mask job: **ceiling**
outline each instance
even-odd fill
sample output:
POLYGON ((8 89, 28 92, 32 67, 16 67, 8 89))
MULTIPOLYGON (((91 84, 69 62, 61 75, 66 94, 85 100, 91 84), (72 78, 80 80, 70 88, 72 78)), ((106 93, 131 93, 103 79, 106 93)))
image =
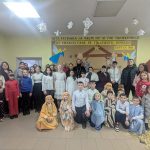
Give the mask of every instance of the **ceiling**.
MULTIPOLYGON (((129 35, 136 35, 136 33, 139 29, 143 29, 147 33, 144 35, 150 35, 150 0, 127 0, 119 12, 116 16, 108 17, 94 17, 96 8, 97 2, 96 0, 29 0, 33 5, 36 9, 41 17, 41 18, 47 25, 48 31, 45 33, 41 33, 37 30, 36 25, 42 20, 36 19, 21 19, 17 17, 3 5, 1 0, 0 3, 0 33, 6 35, 23 35, 27 36, 38 35, 54 36, 54 32, 57 30, 61 31, 62 35, 83 35, 84 26, 82 22, 88 16, 94 23, 89 30, 89 35, 125 35, 124 30, 125 26, 129 28, 129 35), (75 26, 70 30, 67 29, 67 24, 69 21, 73 21, 75 26), (139 19, 139 24, 135 26, 131 23, 133 18, 139 19)), ((105 10, 108 11, 110 10, 105 10)))

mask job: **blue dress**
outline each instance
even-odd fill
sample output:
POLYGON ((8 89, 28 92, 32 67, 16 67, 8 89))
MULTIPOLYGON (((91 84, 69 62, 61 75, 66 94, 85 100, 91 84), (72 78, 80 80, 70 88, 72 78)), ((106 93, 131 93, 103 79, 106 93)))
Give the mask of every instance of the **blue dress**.
POLYGON ((131 120, 130 123, 129 131, 132 132, 134 132, 139 135, 143 133, 145 129, 143 118, 144 118, 144 112, 142 106, 138 105, 139 106, 136 106, 132 104, 131 106, 130 104, 129 111, 129 120, 131 120))
POLYGON ((92 125, 91 126, 95 127, 96 130, 100 130, 101 128, 101 126, 105 119, 104 104, 104 102, 102 101, 93 100, 91 104, 92 112, 91 119, 91 123, 92 125))

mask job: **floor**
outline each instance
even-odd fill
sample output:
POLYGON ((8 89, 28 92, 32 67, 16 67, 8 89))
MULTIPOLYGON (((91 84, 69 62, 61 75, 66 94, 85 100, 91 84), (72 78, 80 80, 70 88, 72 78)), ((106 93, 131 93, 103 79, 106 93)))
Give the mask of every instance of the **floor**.
POLYGON ((55 130, 46 132, 40 132, 35 129, 35 124, 37 117, 38 119, 38 114, 33 112, 28 116, 24 116, 20 115, 18 119, 11 120, 7 118, 3 121, 5 122, 0 122, 0 150, 101 150, 121 150, 145 150, 145 145, 138 142, 140 141, 136 138, 137 137, 131 135, 127 132, 121 131, 117 133, 113 130, 105 127, 100 131, 96 131, 88 126, 87 129, 82 129, 80 125, 74 130, 70 132, 65 132, 61 125, 55 130))

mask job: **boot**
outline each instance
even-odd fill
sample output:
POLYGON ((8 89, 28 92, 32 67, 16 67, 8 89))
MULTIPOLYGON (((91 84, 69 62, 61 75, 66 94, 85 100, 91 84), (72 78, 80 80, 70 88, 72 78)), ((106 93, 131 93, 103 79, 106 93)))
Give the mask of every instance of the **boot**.
POLYGON ((148 123, 145 123, 145 128, 146 130, 150 130, 149 125, 148 127, 148 123))

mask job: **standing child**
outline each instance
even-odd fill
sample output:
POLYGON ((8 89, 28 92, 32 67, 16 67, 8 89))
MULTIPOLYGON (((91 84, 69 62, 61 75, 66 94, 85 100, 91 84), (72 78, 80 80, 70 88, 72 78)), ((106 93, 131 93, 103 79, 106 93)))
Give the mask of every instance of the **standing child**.
POLYGON ((103 122, 104 124, 105 116, 104 107, 104 103, 101 98, 101 94, 98 92, 94 94, 93 100, 91 104, 92 113, 91 117, 91 121, 90 123, 93 128, 94 126, 96 130, 100 130, 102 127, 103 122))
POLYGON ((23 115, 27 115, 30 114, 30 98, 32 95, 32 81, 30 77, 28 77, 29 74, 27 69, 24 69, 23 72, 23 76, 20 80, 20 88, 21 92, 20 95, 22 98, 22 107, 23 115))
POLYGON ((42 79, 42 90, 45 96, 50 95, 53 97, 54 97, 54 78, 52 72, 52 70, 48 67, 47 67, 44 73, 44 75, 42 79))
POLYGON ((142 106, 140 106, 140 98, 136 97, 134 97, 133 100, 133 104, 130 105, 129 110, 129 123, 130 121, 129 130, 130 132, 134 132, 139 135, 140 135, 145 132, 143 131, 145 130, 143 118, 144 118, 144 112, 142 106))
POLYGON ((71 72, 70 70, 70 75, 71 76, 67 77, 66 84, 66 91, 69 92, 69 93, 72 98, 73 93, 77 88, 77 80, 74 74, 74 73, 73 69, 71 72))
POLYGON ((142 103, 144 110, 144 114, 145 128, 146 130, 150 130, 149 125, 148 127, 148 123, 150 118, 150 86, 147 86, 146 92, 142 99, 142 103))
POLYGON ((107 96, 104 101, 105 103, 105 116, 106 114, 105 120, 105 124, 107 127, 114 128, 115 124, 115 111, 116 113, 115 104, 116 106, 115 96, 113 92, 112 91, 108 91, 107 94, 107 96))
POLYGON ((93 100, 93 98, 95 94, 95 93, 99 93, 99 91, 95 88, 96 86, 96 81, 91 80, 89 86, 91 87, 87 90, 88 96, 89 104, 91 104, 93 100))
POLYGON ((36 112, 40 112, 42 106, 44 102, 43 98, 44 98, 42 90, 42 83, 43 73, 41 73, 41 69, 40 66, 36 66, 35 71, 35 72, 32 76, 33 93, 34 104, 35 110, 36 112))
POLYGON ((84 86, 84 90, 87 90, 88 88, 89 80, 86 76, 86 74, 83 70, 81 73, 81 77, 79 79, 78 77, 78 82, 83 82, 84 86))
POLYGON ((18 99, 20 94, 19 93, 19 88, 18 81, 14 79, 14 75, 13 73, 9 73, 9 79, 10 80, 6 81, 5 86, 5 90, 6 100, 8 101, 9 111, 10 119, 13 119, 18 117, 18 99))
POLYGON ((126 95, 124 93, 120 95, 120 98, 117 102, 116 108, 115 119, 116 124, 115 127, 116 132, 119 132, 119 126, 120 122, 122 124, 124 128, 128 128, 129 122, 128 123, 129 108, 129 103, 126 95))
POLYGON ((4 93, 3 82, 4 81, 0 80, 0 122, 3 121, 4 113, 4 93))
POLYGON ((65 88, 66 82, 66 75, 63 70, 62 65, 58 65, 57 70, 58 71, 54 73, 55 85, 55 96, 53 96, 57 99, 57 103, 58 109, 60 106, 60 104, 62 97, 63 92, 65 92, 66 86, 65 88))
POLYGON ((71 106, 71 98, 68 92, 64 92, 62 97, 62 101, 61 102, 59 111, 60 113, 61 122, 63 126, 65 129, 65 131, 68 131, 73 130, 74 126, 74 122, 73 113, 71 106))
POLYGON ((136 95, 140 97, 142 97, 144 94, 146 90, 147 85, 150 85, 149 75, 148 72, 144 71, 140 74, 140 80, 137 84, 135 88, 136 88, 136 95))

